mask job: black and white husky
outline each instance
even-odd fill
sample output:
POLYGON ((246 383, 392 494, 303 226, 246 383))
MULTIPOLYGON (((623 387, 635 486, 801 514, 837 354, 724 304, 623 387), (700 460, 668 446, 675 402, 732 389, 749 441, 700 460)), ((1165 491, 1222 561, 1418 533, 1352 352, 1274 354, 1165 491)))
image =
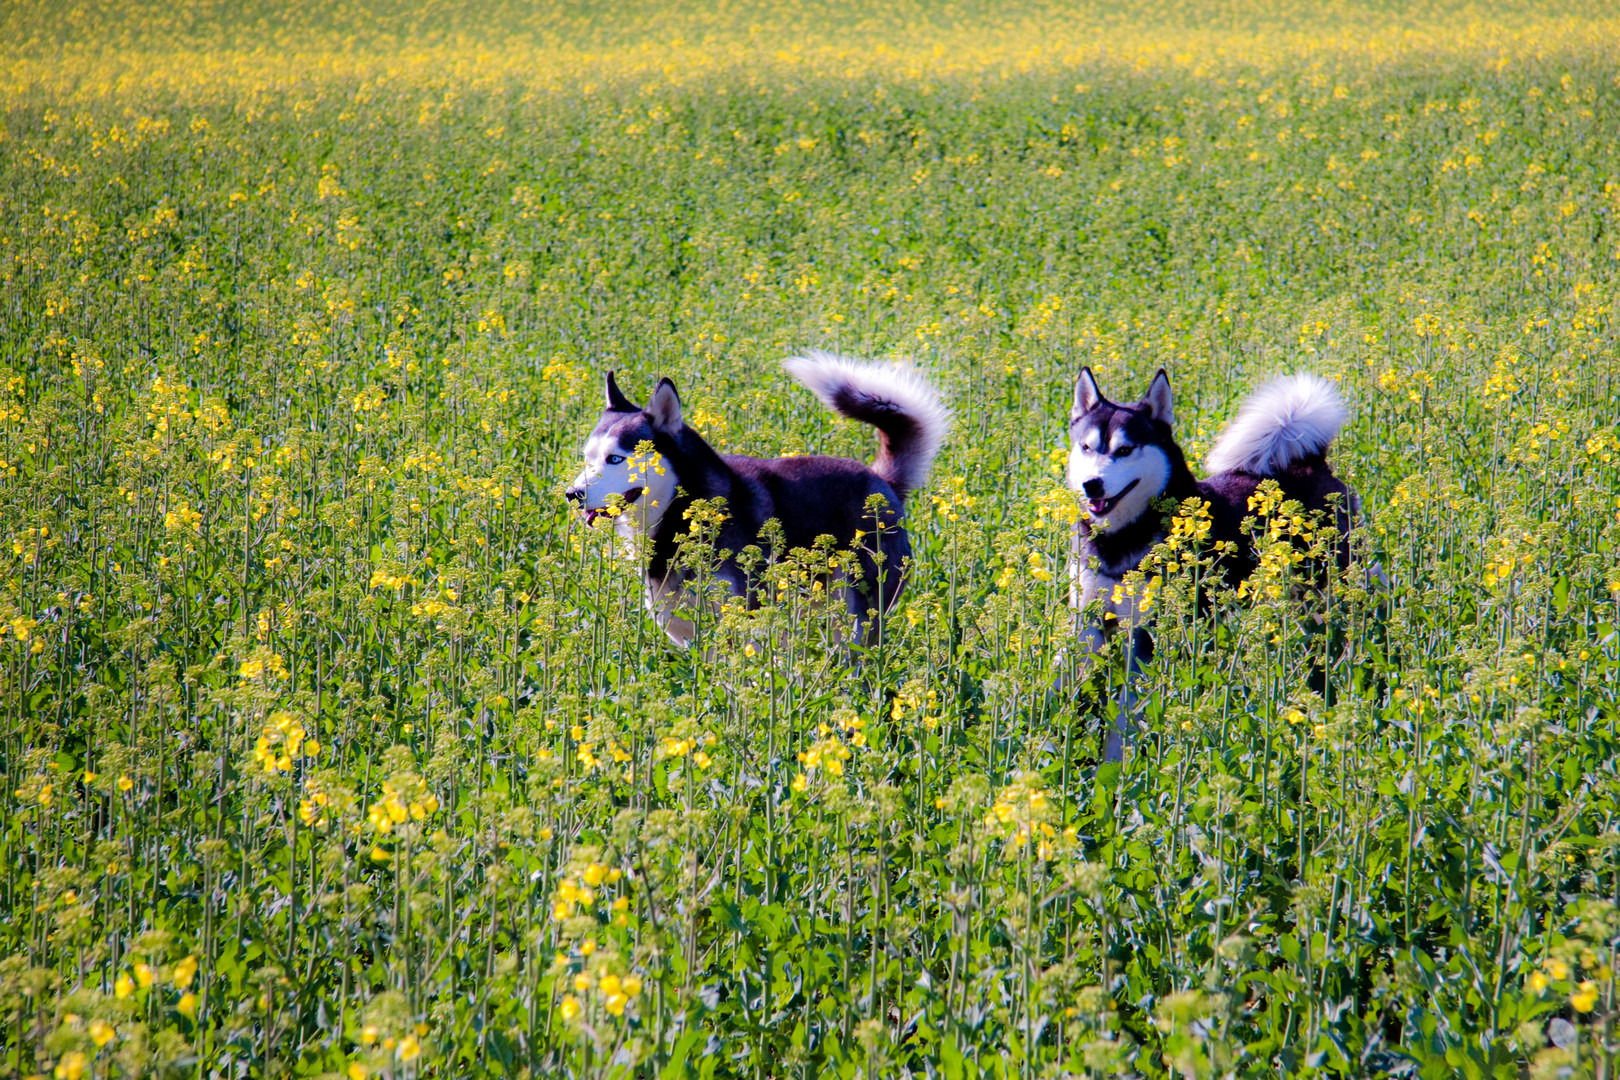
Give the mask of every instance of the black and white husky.
MULTIPOLYGON (((1283 377, 1264 385, 1247 400, 1206 457, 1207 480, 1195 479, 1173 434, 1174 416, 1170 381, 1161 368, 1140 402, 1119 405, 1104 398, 1089 367, 1077 379, 1070 419, 1069 487, 1084 497, 1073 540, 1071 602, 1078 612, 1099 601, 1104 623, 1081 626, 1081 653, 1094 654, 1112 628, 1130 628, 1133 664, 1151 658, 1152 642, 1133 598, 1121 596, 1116 588, 1167 535, 1166 517, 1154 507, 1157 500, 1199 497, 1209 506, 1211 543, 1231 542, 1236 549, 1221 561, 1227 582, 1235 585, 1256 569, 1252 544, 1240 525, 1250 515, 1249 500, 1264 479, 1275 479, 1285 499, 1297 499, 1307 510, 1333 514, 1341 539, 1337 554, 1341 564, 1348 560, 1348 533, 1356 502, 1354 493, 1335 476, 1324 455, 1348 414, 1335 385, 1309 373, 1283 377)), ((1127 708, 1122 706, 1119 723, 1108 731, 1105 758, 1119 760, 1127 708)))
MULTIPOLYGON (((645 408, 632 402, 620 390, 611 371, 607 376, 605 409, 584 444, 585 467, 564 493, 592 523, 607 514, 623 538, 646 542, 646 597, 649 610, 676 645, 690 646, 697 627, 678 611, 691 603, 689 573, 677 563, 677 551, 692 525, 685 514, 694 500, 725 499, 725 515, 714 547, 734 553, 764 543, 760 530, 775 518, 787 549, 812 547, 820 536, 832 535, 839 549, 857 549, 861 572, 857 582, 845 581, 843 600, 859 625, 870 611, 887 612, 903 588, 903 565, 912 551, 902 522, 905 499, 924 484, 949 425, 949 414, 936 391, 920 374, 897 366, 865 364, 818 351, 785 361, 785 369, 837 414, 875 426, 880 450, 870 466, 848 458, 809 456, 767 459, 717 453, 683 420, 681 399, 672 380, 662 378, 645 408), (866 504, 876 494, 887 504, 875 519, 866 504)), ((748 583, 733 556, 715 570, 734 595, 750 600, 748 583)))

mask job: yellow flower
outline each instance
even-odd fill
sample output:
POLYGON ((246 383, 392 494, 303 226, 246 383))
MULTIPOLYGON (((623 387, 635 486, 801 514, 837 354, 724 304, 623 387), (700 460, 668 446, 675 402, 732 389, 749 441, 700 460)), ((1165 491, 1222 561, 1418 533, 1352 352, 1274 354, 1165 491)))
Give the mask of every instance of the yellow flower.
POLYGON ((613 994, 606 999, 605 1006, 610 1013, 615 1016, 621 1016, 629 999, 624 994, 613 994))
POLYGON ((415 1060, 421 1053, 420 1043, 415 1035, 407 1035, 398 1045, 396 1052, 397 1059, 407 1063, 415 1060))
POLYGON ((630 997, 637 997, 641 993, 642 987, 642 983, 639 977, 634 975, 628 975, 621 980, 620 986, 621 992, 630 997))
POLYGON ((128 998, 133 992, 136 986, 128 973, 121 973, 115 981, 114 988, 116 997, 120 999, 128 998))
POLYGON ((366 1080, 369 1074, 369 1071, 366 1065, 360 1062, 352 1062, 347 1066, 346 1073, 349 1080, 366 1080))
POLYGON ((198 962, 195 955, 189 955, 176 965, 173 974, 173 982, 176 987, 183 989, 188 988, 192 982, 198 969, 198 962))
POLYGON ((1547 977, 1540 971, 1535 971, 1528 977, 1527 984, 1532 993, 1539 995, 1545 992, 1549 984, 1547 977))
POLYGON ((1591 1012, 1595 1007, 1598 996, 1596 984, 1589 979, 1580 983, 1575 993, 1571 995, 1570 1002, 1575 1011, 1582 1013, 1591 1012))
POLYGON ((149 988, 152 984, 153 980, 153 972, 149 965, 142 963, 137 963, 134 967, 135 978, 140 988, 145 989, 149 988))
POLYGON ((116 1037, 116 1029, 100 1017, 92 1020, 88 1026, 88 1032, 92 1040, 99 1049, 116 1037))
POLYGON ((611 997, 620 993, 621 987, 621 981, 616 975, 610 974, 603 976, 600 982, 600 990, 604 996, 611 997))
POLYGON ((187 992, 179 1000, 176 1007, 179 1012, 189 1018, 194 1018, 197 1007, 197 996, 193 993, 187 992))
POLYGON ((78 1080, 84 1073, 87 1062, 86 1056, 82 1052, 76 1051, 69 1051, 63 1057, 54 1070, 54 1074, 57 1080, 78 1080))
POLYGON ((1544 966, 1549 977, 1556 981, 1563 981, 1569 977, 1570 971, 1567 963, 1558 959, 1553 959, 1544 966))
POLYGON ((565 995, 561 1003, 561 1013, 565 1021, 570 1021, 574 1019, 580 1014, 581 1008, 579 1001, 572 995, 565 995))

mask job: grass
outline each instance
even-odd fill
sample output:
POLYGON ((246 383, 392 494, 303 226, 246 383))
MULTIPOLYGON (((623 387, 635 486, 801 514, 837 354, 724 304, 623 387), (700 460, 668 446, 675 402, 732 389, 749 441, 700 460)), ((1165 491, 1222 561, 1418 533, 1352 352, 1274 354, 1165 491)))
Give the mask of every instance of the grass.
POLYGON ((1614 303, 1620 276, 1620 26, 1601 5, 1386 8, 1346 3, 1298 8, 799 7, 528 9, 14 5, 5 15, 0 130, 0 1076, 458 1076, 1615 1075, 1614 951, 1620 920, 1616 707, 1620 516, 1614 303), (881 644, 852 666, 815 594, 830 551, 783 553, 760 565, 772 602, 709 621, 703 650, 675 651, 643 612, 639 571, 560 499, 611 367, 634 397, 671 374, 699 431, 730 452, 872 454, 870 430, 835 421, 776 366, 808 346, 914 359, 950 393, 957 420, 932 482, 908 507, 917 560, 881 644), (1098 762, 1118 657, 1081 688, 1054 690, 1054 659, 1072 635, 1064 567, 1075 502, 1062 490, 1063 418, 1081 364, 1122 397, 1169 368, 1182 440, 1196 457, 1264 375, 1306 368, 1338 379, 1354 412, 1332 458, 1366 503, 1356 565, 1323 595, 1296 590, 1285 508, 1256 517, 1271 570, 1200 617, 1190 595, 1209 553, 1188 542, 1151 566, 1158 640, 1127 761, 1098 762))

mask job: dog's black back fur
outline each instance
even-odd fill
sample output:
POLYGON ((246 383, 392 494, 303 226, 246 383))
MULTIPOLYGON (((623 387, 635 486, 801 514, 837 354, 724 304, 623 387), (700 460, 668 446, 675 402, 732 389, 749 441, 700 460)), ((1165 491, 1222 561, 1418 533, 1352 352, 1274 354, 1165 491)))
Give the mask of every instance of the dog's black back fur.
POLYGON ((734 554, 717 571, 738 595, 754 600, 733 556, 750 545, 758 545, 766 556, 784 554, 767 550, 761 531, 768 519, 778 520, 787 549, 810 548, 824 535, 832 536, 839 549, 858 549, 862 584, 846 598, 851 613, 864 620, 870 611, 885 612, 903 587, 903 565, 912 551, 903 523, 903 499, 870 466, 852 459, 827 456, 809 456, 774 459, 719 454, 685 424, 677 436, 656 433, 653 446, 672 466, 682 490, 653 533, 648 576, 661 580, 670 573, 681 541, 691 527, 685 515, 693 500, 724 498, 727 514, 715 543, 734 554), (882 495, 887 507, 875 518, 863 508, 871 495, 882 495), (882 551, 882 565, 874 553, 882 551))

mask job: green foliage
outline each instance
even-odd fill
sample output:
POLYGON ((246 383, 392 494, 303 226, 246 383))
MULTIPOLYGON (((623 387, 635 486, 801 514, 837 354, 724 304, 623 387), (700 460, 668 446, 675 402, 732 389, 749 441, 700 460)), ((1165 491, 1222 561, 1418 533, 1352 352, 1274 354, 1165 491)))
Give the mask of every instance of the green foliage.
MULTIPOLYGON (((1613 1075, 1620 856, 1616 788, 1620 514, 1614 297, 1620 277, 1620 27, 1606 11, 1430 10, 1405 25, 1376 5, 1314 7, 1297 25, 1211 6, 1184 25, 1109 11, 628 11, 619 22, 553 9, 291 14, 19 7, 10 14, 0 163, 0 1076, 458 1076, 1613 1075), (703 611, 695 649, 676 651, 645 613, 639 563, 560 498, 611 367, 634 397, 666 373, 680 382, 690 422, 726 452, 872 454, 870 430, 836 422, 776 366, 804 347, 913 358, 947 389, 957 419, 933 480, 906 509, 915 551, 905 598, 857 658, 823 584, 847 552, 745 552, 766 604, 703 611), (1122 659, 1111 653, 1087 681, 1060 678, 1074 637, 1064 570, 1075 503, 1061 488, 1064 418, 1080 364, 1121 397, 1167 366, 1190 459, 1264 375, 1306 367, 1337 379, 1354 409, 1332 459, 1365 503, 1351 569, 1316 579, 1326 542, 1287 505, 1256 506, 1263 567, 1245 590, 1196 601, 1209 562, 1194 507, 1133 587, 1152 599, 1157 636, 1126 761, 1099 763, 1101 729, 1120 707, 1122 659)), ((701 570, 720 555, 701 529, 682 557, 701 570)))

